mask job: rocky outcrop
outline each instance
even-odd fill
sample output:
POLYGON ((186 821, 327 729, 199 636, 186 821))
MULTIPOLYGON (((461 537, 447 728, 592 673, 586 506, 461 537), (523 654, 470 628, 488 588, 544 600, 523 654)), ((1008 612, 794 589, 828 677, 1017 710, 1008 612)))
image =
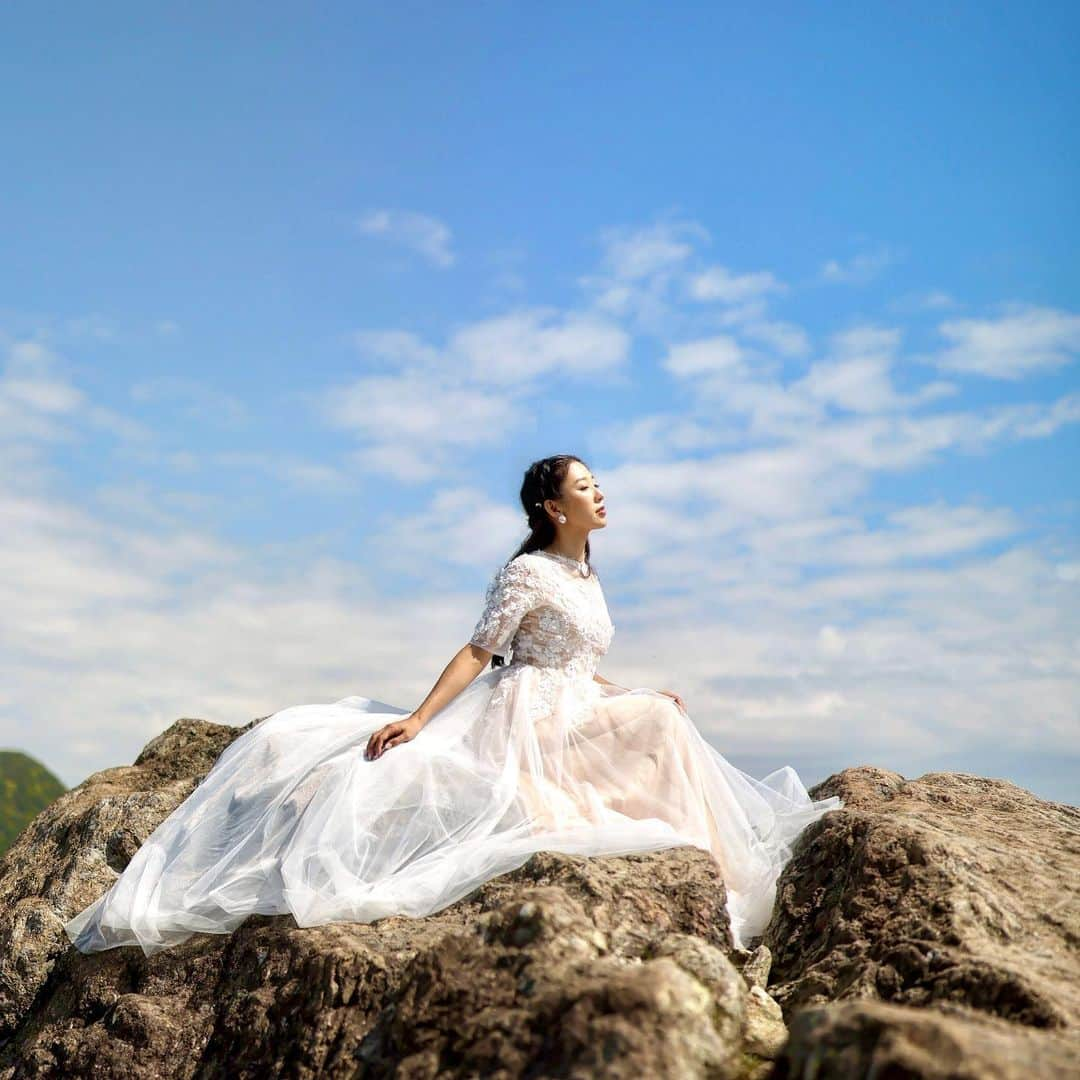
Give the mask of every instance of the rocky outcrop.
POLYGON ((1043 800, 1006 781, 959 773, 929 773, 913 781, 881 768, 847 769, 812 790, 815 797, 842 793, 844 810, 823 818, 811 844, 803 845, 782 876, 776 906, 764 940, 773 958, 769 994, 781 1005, 792 1032, 774 1076, 827 1078, 872 1075, 947 1077, 1080 1077, 1080 808, 1043 800))
POLYGON ((719 871, 707 853, 688 847, 615 858, 580 858, 545 851, 434 916, 298 928, 291 917, 251 916, 233 935, 201 935, 149 958, 129 947, 83 957, 69 945, 61 923, 109 886, 145 837, 194 787, 228 743, 244 730, 182 719, 147 746, 134 765, 97 773, 39 814, 0 863, 0 1076, 190 1077, 339 1076, 400 1077, 850 1077, 867 1076, 1016 1077, 1080 1075, 1077 945, 1080 938, 1080 809, 1039 799, 1007 782, 960 774, 929 774, 914 781, 872 766, 844 770, 813 790, 815 798, 838 793, 846 805, 805 830, 780 881, 772 922, 754 951, 732 950, 719 871))
POLYGON ((246 729, 182 718, 145 747, 133 765, 103 770, 54 801, 26 827, 0 861, 0 1039, 4 1039, 22 1021, 31 1002, 39 992, 56 956, 69 946, 61 923, 106 890, 143 840, 191 791, 229 743, 246 729))

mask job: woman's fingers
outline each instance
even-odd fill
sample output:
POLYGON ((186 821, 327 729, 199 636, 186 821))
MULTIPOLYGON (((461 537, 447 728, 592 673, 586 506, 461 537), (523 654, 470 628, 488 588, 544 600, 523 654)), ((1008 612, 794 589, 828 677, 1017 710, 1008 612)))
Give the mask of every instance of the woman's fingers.
POLYGON ((684 702, 680 695, 673 691, 667 690, 662 690, 660 692, 671 698, 684 713, 688 713, 684 702))
POLYGON ((661 690, 660 693, 666 693, 668 697, 672 699, 678 707, 686 714, 686 702, 678 696, 678 694, 673 690, 661 690))
POLYGON ((380 729, 371 736, 364 756, 370 760, 378 758, 388 748, 397 745, 404 732, 400 723, 391 723, 380 729))
POLYGON ((371 757, 374 759, 379 757, 383 751, 384 747, 384 743, 386 735, 385 728, 378 730, 373 737, 373 743, 371 757))
POLYGON ((379 756, 380 750, 381 737, 385 729, 380 729, 371 735, 365 751, 365 758, 372 760, 379 756))

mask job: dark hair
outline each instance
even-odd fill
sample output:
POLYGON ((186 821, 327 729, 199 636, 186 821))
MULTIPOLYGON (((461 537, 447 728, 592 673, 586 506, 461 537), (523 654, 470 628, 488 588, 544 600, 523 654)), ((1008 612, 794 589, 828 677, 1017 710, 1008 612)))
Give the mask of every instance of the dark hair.
MULTIPOLYGON (((574 462, 586 464, 581 458, 574 455, 555 455, 535 461, 526 469, 520 491, 520 498, 527 517, 530 533, 506 562, 506 566, 520 555, 547 547, 556 537, 555 525, 543 505, 546 499, 558 499, 570 465, 574 462)), ((503 666, 503 657, 493 655, 490 667, 503 666)), ((590 544, 586 538, 585 549, 585 561, 590 563, 590 544)))

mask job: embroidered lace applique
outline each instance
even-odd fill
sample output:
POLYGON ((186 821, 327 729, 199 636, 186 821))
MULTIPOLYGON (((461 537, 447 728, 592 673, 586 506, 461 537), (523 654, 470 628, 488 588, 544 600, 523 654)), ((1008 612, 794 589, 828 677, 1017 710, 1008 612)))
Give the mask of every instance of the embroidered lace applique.
POLYGON ((571 709, 575 723, 585 717, 600 689, 592 678, 609 647, 615 631, 596 572, 582 578, 576 567, 536 552, 521 554, 497 572, 487 589, 484 608, 469 641, 499 656, 512 655, 504 676, 492 699, 494 705, 512 689, 506 682, 524 665, 539 669, 529 709, 534 719, 552 712, 562 696, 564 707, 571 709))

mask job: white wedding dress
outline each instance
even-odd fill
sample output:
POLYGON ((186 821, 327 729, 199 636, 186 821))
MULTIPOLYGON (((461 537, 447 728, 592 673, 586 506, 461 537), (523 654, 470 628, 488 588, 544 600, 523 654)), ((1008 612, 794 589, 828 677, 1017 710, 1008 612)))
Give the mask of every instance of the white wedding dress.
POLYGON ((228 933, 252 913, 291 913, 300 926, 437 912, 542 849, 584 855, 615 855, 689 844, 710 851, 722 872, 735 945, 761 933, 772 914, 776 881, 802 828, 842 802, 838 796, 813 801, 792 767, 781 768, 759 781, 727 762, 669 697, 649 688, 615 689, 592 678, 615 633, 597 574, 583 563, 541 550, 519 555, 495 574, 471 642, 511 660, 481 673, 415 736, 368 761, 363 754, 372 732, 412 711, 361 697, 289 707, 264 719, 229 745, 188 798, 148 837, 107 892, 64 925, 71 940, 85 953, 135 943, 148 955, 200 932, 228 933))

